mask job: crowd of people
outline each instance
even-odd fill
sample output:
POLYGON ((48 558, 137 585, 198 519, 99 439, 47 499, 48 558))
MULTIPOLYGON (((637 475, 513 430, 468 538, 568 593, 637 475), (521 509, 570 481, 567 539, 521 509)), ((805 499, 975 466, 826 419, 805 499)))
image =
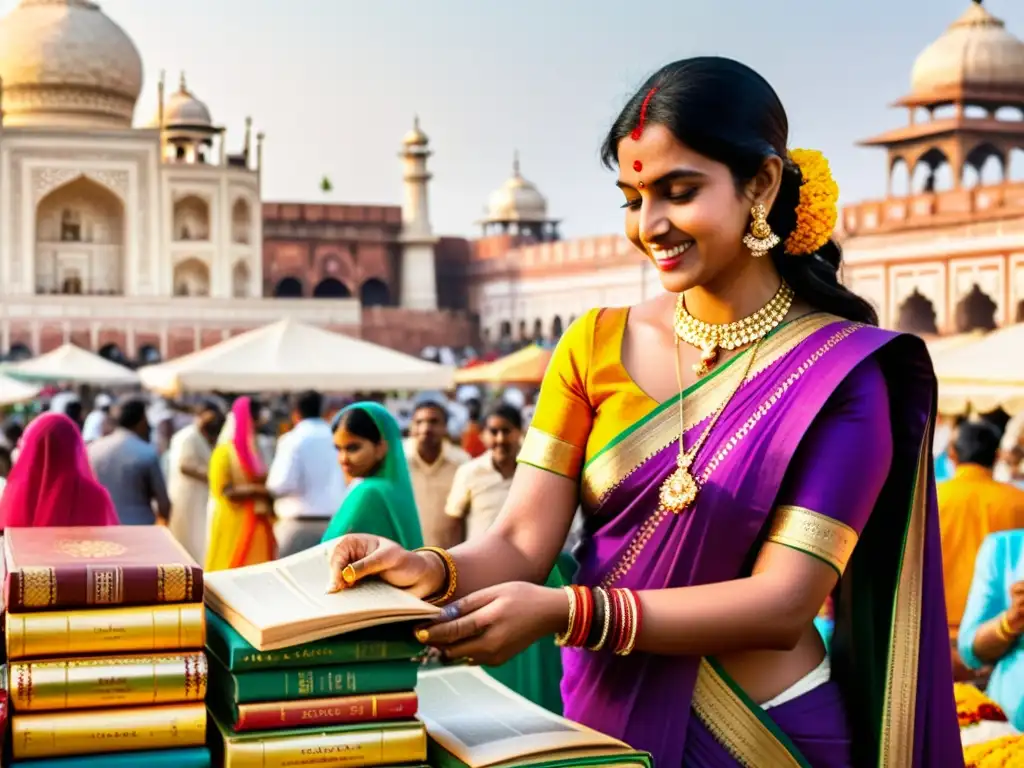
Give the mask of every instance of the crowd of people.
MULTIPOLYGON (((502 508, 513 478, 524 426, 523 408, 499 400, 484 412, 477 400, 469 400, 460 434, 452 435, 453 400, 432 397, 413 402, 404 431, 397 415, 378 402, 360 401, 338 410, 321 393, 310 391, 261 403, 256 397, 240 396, 225 404, 221 398, 201 399, 186 412, 135 393, 116 400, 104 393, 94 396, 90 412, 82 411, 82 398, 70 392, 59 393, 22 430, 20 420, 10 419, 4 435, 18 459, 4 476, 6 485, 0 497, 0 526, 115 525, 166 525, 186 550, 209 571, 239 567, 290 555, 346 533, 378 534, 411 548, 422 546, 452 547, 487 530, 502 508)), ((492 672, 517 690, 554 711, 560 711, 558 650, 551 638, 492 672)), ((571 578, 568 555, 555 579, 571 578)))

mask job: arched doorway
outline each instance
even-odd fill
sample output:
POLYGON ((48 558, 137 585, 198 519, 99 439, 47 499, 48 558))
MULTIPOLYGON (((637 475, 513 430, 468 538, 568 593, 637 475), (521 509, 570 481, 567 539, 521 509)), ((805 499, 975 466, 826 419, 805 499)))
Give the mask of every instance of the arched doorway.
POLYGON ((552 322, 551 336, 553 340, 558 340, 561 336, 563 332, 563 323, 560 315, 555 315, 552 322))
POLYGON ((390 292, 387 285, 381 280, 376 278, 372 278, 365 281, 360 288, 360 300, 363 307, 380 306, 386 306, 390 304, 390 292))
POLYGON ((31 351, 26 344, 18 342, 13 344, 12 344, 6 356, 9 361, 20 361, 30 359, 32 355, 31 351))
POLYGON ((123 290, 123 248, 126 241, 126 219, 122 202, 116 194, 106 187, 85 176, 79 176, 47 194, 39 203, 36 210, 35 276, 37 293, 120 294, 123 290))
POLYGON ((98 354, 102 357, 115 363, 124 364, 126 359, 122 351, 118 345, 114 343, 109 343, 102 346, 99 350, 98 354))
POLYGON ((197 258, 188 258, 175 266, 173 276, 174 296, 208 296, 210 289, 210 275, 208 266, 201 260, 197 258))
POLYGON ((318 298, 332 298, 336 299, 343 298, 349 298, 351 294, 348 288, 340 281, 332 277, 327 277, 315 285, 313 292, 313 297, 318 298))
POLYGON ((543 329, 543 321, 538 317, 534 322, 533 327, 532 340, 538 343, 542 341, 544 336, 543 329))
POLYGON ((232 239, 234 243, 241 244, 249 244, 251 240, 251 219, 250 204, 244 199, 240 198, 234 202, 232 209, 232 239))
POLYGON ((249 268, 244 260, 239 260, 235 265, 232 272, 232 287, 233 297, 238 298, 247 298, 250 294, 250 283, 251 277, 249 268))
POLYGON ((304 294, 304 290, 302 282, 296 278, 289 276, 279 280, 274 289, 274 296, 278 298, 301 298, 304 294))
POLYGON ((897 326, 900 331, 919 334, 937 334, 936 313, 932 302, 915 288, 903 303, 898 307, 898 319, 897 326))
POLYGON ((989 331, 996 328, 995 314, 998 308, 994 300, 985 293, 976 282, 970 290, 957 304, 955 311, 955 320, 957 332, 964 333, 977 330, 989 331))
POLYGON ((210 237, 210 208, 207 201, 195 195, 188 195, 174 202, 173 213, 173 239, 180 242, 195 241, 208 241, 210 237))
POLYGON ((161 362, 162 358, 159 350, 154 345, 148 344, 144 344, 139 348, 138 355, 139 363, 144 365, 155 364, 161 362))

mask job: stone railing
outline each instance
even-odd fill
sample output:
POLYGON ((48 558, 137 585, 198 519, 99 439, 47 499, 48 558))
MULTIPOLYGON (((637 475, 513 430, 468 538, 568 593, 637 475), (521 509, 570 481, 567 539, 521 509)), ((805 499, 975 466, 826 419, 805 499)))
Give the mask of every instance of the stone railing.
POLYGON ((844 237, 959 221, 966 219, 982 220, 1016 214, 1024 215, 1024 182, 1010 182, 1003 184, 981 186, 973 188, 918 194, 905 197, 863 202, 845 207, 841 212, 840 224, 844 237))

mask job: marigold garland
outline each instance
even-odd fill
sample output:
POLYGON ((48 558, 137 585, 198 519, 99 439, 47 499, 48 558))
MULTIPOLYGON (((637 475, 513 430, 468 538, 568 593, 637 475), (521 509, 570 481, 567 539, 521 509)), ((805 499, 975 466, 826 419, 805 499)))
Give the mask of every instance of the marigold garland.
POLYGON ((964 749, 964 759, 966 768, 1021 768, 1024 764, 1024 737, 1020 734, 1015 734, 979 744, 971 745, 964 749))
POLYGON ((796 211, 796 226, 785 242, 785 251, 792 255, 812 255, 828 242, 834 232, 838 217, 839 188, 832 176, 828 162, 824 155, 816 150, 794 149, 789 154, 791 159, 800 169, 803 181, 800 189, 798 205, 796 211))

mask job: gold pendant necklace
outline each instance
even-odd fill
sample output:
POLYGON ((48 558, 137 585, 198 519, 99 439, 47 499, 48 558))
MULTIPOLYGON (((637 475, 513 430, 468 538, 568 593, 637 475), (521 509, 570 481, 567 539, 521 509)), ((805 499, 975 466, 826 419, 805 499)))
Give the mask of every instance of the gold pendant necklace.
POLYGON ((768 303, 751 315, 727 324, 712 324, 699 320, 689 313, 685 305, 684 295, 680 293, 677 300, 673 326, 677 337, 688 344, 701 350, 701 361, 692 368, 700 376, 707 375, 718 362, 721 349, 730 351, 762 339, 782 323, 792 307, 794 292, 783 280, 776 293, 768 303))
POLYGON ((660 506, 671 513, 679 514, 695 502, 700 487, 690 468, 697 454, 704 445, 720 416, 749 376, 762 339, 757 339, 750 353, 744 370, 732 392, 714 412, 709 422, 689 451, 684 450, 685 424, 683 410, 683 391, 679 344, 680 339, 677 335, 675 342, 675 363, 677 383, 679 390, 679 419, 680 423, 679 452, 676 463, 676 468, 662 484, 659 493, 660 506))

